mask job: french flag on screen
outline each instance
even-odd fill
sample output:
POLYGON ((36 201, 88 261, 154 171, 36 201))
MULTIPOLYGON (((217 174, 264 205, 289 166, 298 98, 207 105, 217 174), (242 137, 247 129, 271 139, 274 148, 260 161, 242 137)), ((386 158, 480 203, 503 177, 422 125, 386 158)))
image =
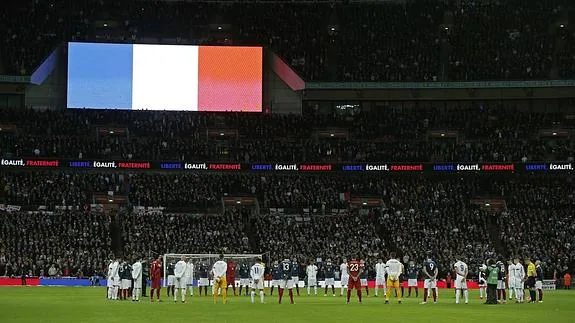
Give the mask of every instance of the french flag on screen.
POLYGON ((123 44, 70 43, 68 53, 68 108, 77 108, 151 110, 225 111, 245 111, 262 112, 262 47, 199 46, 123 44))

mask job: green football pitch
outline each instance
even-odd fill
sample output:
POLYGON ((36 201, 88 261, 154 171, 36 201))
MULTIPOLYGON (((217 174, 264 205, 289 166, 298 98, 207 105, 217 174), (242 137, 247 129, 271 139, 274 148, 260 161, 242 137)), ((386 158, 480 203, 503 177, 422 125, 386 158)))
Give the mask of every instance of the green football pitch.
POLYGON ((143 322, 161 323, 194 322, 334 322, 380 322, 384 321, 399 322, 431 322, 435 323, 448 322, 537 322, 542 323, 575 322, 575 291, 546 291, 544 303, 526 304, 483 305, 476 292, 472 290, 470 304, 454 305, 454 294, 441 289, 439 303, 433 304, 419 305, 420 299, 405 298, 402 305, 393 301, 388 305, 383 305, 383 298, 370 297, 365 299, 363 304, 358 304, 356 298, 347 306, 343 297, 305 296, 296 297, 296 304, 292 305, 287 302, 277 305, 277 296, 266 296, 266 304, 251 304, 247 296, 229 297, 229 304, 213 304, 211 296, 203 297, 196 296, 189 298, 187 304, 175 303, 165 296, 165 289, 162 290, 163 303, 150 303, 148 297, 137 303, 129 301, 107 301, 105 288, 67 287, 1 287, 0 292, 0 323, 25 322, 52 322, 56 323, 75 322, 87 323, 94 322, 112 323, 143 322))

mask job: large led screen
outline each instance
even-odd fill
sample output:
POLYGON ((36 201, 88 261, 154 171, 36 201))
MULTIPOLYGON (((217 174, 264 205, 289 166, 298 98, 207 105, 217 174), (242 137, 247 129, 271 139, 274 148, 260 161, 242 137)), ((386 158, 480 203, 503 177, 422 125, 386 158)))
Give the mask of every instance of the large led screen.
POLYGON ((262 112, 262 60, 263 52, 261 47, 199 46, 176 45, 111 44, 103 43, 68 43, 68 54, 67 108, 147 110, 228 111, 262 112))

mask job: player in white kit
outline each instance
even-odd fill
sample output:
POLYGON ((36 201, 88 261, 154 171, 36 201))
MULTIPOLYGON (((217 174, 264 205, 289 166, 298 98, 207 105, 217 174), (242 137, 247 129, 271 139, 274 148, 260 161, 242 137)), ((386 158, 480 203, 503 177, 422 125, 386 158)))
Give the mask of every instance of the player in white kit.
POLYGON ((469 301, 469 294, 467 286, 467 282, 468 268, 467 264, 460 260, 463 257, 457 257, 457 262, 453 265, 456 273, 455 285, 456 291, 456 304, 459 304, 462 290, 464 297, 466 305, 469 301))
POLYGON ((515 257, 514 262, 515 263, 513 267, 514 287, 515 292, 518 304, 519 303, 523 303, 524 301, 524 281, 526 274, 525 275, 525 270, 518 257, 515 257))
POLYGON ((375 286, 375 295, 377 298, 378 294, 379 287, 382 287, 385 296, 387 292, 385 276, 386 272, 386 264, 382 261, 384 260, 380 258, 375 266, 376 275, 375 286))
POLYGON ((175 288, 173 294, 174 302, 177 302, 177 294, 179 290, 181 293, 181 299, 182 303, 186 303, 186 295, 187 281, 186 277, 187 263, 185 257, 186 256, 182 256, 180 260, 175 264, 174 271, 174 284, 175 288))
POLYGON ((113 262, 112 267, 112 274, 111 276, 113 280, 113 283, 111 299, 113 300, 117 300, 118 298, 118 292, 121 284, 121 280, 119 275, 120 259, 119 257, 118 259, 113 262))
POLYGON ((507 274, 507 278, 508 296, 509 300, 512 300, 513 298, 515 282, 514 271, 514 265, 512 260, 508 260, 507 274))
POLYGON ((189 259, 186 265, 186 269, 185 273, 187 289, 190 291, 190 296, 194 295, 193 287, 194 277, 194 265, 191 259, 189 259))
POLYGON ((314 289, 314 293, 317 297, 317 279, 318 267, 311 261, 309 265, 306 267, 307 285, 307 295, 309 296, 311 291, 311 287, 315 288, 314 289))
POLYGON ((265 268, 260 258, 256 258, 256 263, 251 267, 250 272, 250 276, 252 280, 251 285, 251 292, 250 296, 252 305, 255 301, 255 297, 256 289, 259 290, 260 301, 263 305, 264 301, 264 276, 265 268))
POLYGON ((340 296, 344 296, 344 289, 347 290, 349 281, 349 275, 348 268, 347 259, 343 258, 342 261, 342 265, 341 263, 340 267, 341 287, 340 296))
POLYGON ((134 284, 134 289, 132 295, 132 301, 138 301, 140 300, 140 296, 142 284, 142 266, 141 259, 137 259, 139 260, 132 264, 132 276, 134 284))
POLYGON ((107 277, 107 299, 111 300, 112 299, 113 285, 113 260, 110 260, 109 262, 107 274, 106 279, 107 277))

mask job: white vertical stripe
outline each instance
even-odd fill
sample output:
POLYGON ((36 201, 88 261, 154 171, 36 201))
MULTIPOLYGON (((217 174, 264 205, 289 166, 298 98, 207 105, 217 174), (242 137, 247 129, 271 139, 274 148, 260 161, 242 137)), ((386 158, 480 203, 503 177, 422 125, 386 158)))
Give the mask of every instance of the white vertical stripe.
POLYGON ((134 45, 133 52, 133 67, 132 110, 181 110, 198 111, 198 70, 199 46, 169 45, 134 45))

